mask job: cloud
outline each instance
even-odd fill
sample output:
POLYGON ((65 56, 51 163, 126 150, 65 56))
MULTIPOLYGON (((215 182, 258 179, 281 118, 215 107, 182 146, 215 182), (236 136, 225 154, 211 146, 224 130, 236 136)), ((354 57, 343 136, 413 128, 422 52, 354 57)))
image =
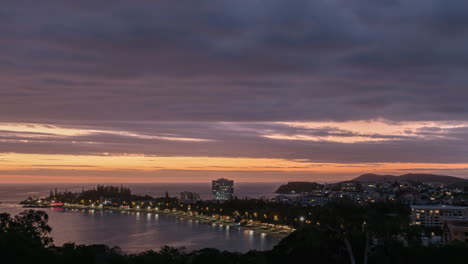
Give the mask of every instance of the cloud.
POLYGON ((468 84, 468 4, 464 1, 421 0, 405 1, 339 0, 295 1, 269 0, 247 1, 202 0, 195 3, 170 1, 132 3, 128 1, 32 1, 3 1, 0 16, 0 152, 11 153, 116 156, 121 155, 272 158, 349 164, 391 162, 462 163, 467 161, 468 84))
POLYGON ((85 1, 78 3, 43 1, 39 4, 29 1, 5 1, 0 32, 4 37, 0 59, 2 86, 0 93, 0 109, 2 121, 28 122, 96 120, 187 121, 257 121, 364 120, 378 118, 393 120, 466 120, 468 94, 465 90, 468 49, 466 2, 462 1, 443 2, 439 0, 397 1, 340 0, 288 1, 200 1, 196 4, 163 1, 134 4, 124 1, 101 2, 85 1))
MULTIPOLYGON (((9 140, 16 139, 20 141, 23 140, 35 139, 60 138, 67 138, 72 137, 83 138, 86 136, 92 136, 90 137, 101 136, 106 137, 113 136, 134 138, 141 139, 158 140, 181 141, 209 141, 209 139, 205 139, 184 137, 179 137, 175 134, 157 135, 141 134, 133 132, 127 131, 103 130, 98 130, 91 128, 78 127, 76 128, 69 128, 52 125, 36 124, 0 124, 0 136, 4 136, 4 140, 9 140)), ((92 140, 87 142, 93 142, 92 140)))
MULTIPOLYGON (((6 153, 53 154, 110 156, 134 155, 174 157, 180 156, 197 157, 229 157, 286 159, 297 162, 348 163, 411 162, 428 163, 460 163, 467 162, 468 150, 465 146, 468 139, 468 124, 464 122, 390 122, 383 120, 365 121, 335 122, 242 122, 190 122, 116 123, 103 125, 99 123, 76 127, 68 126, 71 131, 78 130, 82 132, 44 138, 42 134, 37 135, 31 132, 43 129, 46 125, 33 125, 25 137, 22 133, 14 134, 15 125, 11 125, 10 134, 0 134, 0 148, 6 153)), ((53 127, 62 132, 63 127, 53 124, 50 134, 54 134, 53 127)))

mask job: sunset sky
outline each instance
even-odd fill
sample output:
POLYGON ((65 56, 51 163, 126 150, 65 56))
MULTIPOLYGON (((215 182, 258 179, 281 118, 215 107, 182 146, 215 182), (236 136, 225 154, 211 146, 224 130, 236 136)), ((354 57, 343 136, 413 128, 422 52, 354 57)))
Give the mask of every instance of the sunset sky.
POLYGON ((364 173, 401 174, 422 172, 468 177, 468 19, 465 15, 468 1, 399 0, 307 0, 117 1, 97 0, 63 1, 4 0, 0 9, 0 183, 25 182, 204 182, 221 177, 247 182, 283 182, 296 180, 328 182, 349 179, 364 173))

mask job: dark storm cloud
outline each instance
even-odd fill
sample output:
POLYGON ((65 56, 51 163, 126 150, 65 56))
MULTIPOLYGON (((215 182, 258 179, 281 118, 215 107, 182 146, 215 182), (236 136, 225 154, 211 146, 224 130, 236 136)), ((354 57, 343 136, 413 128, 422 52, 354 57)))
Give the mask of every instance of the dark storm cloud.
POLYGON ((468 7, 466 1, 421 0, 405 1, 333 0, 329 1, 268 1, 144 1, 136 3, 125 1, 40 1, 3 1, 0 13, 0 66, 1 72, 0 121, 31 121, 78 122, 85 119, 99 120, 236 121, 312 120, 351 120, 383 117, 392 120, 465 120, 468 112, 468 99, 466 70, 468 65, 468 7))

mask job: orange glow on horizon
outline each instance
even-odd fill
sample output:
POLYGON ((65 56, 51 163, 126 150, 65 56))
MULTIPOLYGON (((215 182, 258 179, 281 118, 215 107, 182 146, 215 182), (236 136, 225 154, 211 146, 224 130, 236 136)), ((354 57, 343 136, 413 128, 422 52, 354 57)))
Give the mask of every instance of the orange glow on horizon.
POLYGON ((363 173, 382 173, 403 174, 409 172, 428 172, 443 170, 463 170, 468 168, 468 164, 403 163, 355 163, 351 164, 339 163, 317 163, 307 160, 298 160, 255 158, 199 157, 170 157, 127 155, 113 156, 104 154, 100 156, 78 155, 56 155, 7 153, 0 155, 0 182, 14 182, 14 180, 38 182, 100 182, 104 181, 129 182, 160 181, 158 182, 205 181, 205 177, 189 177, 191 173, 202 172, 226 173, 235 172, 253 175, 243 181, 290 181, 295 180, 295 174, 310 175, 329 175, 323 180, 331 181, 342 178, 336 175, 346 175, 353 177, 363 173), (278 177, 270 179, 258 178, 254 175, 269 172, 277 173, 278 177), (160 175, 164 174, 171 175, 173 171, 184 172, 184 176, 175 177, 167 176, 147 176, 153 173, 160 175), (134 176, 125 179, 125 176, 130 174, 134 176), (287 180, 279 175, 288 175, 287 180), (145 175, 143 178, 138 175, 145 175))

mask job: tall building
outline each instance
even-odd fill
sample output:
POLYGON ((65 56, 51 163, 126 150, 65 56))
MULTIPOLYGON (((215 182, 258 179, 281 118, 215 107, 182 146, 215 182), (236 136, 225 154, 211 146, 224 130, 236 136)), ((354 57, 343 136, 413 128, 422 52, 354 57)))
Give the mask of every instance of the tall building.
POLYGON ((200 200, 200 197, 198 193, 194 192, 191 192, 185 191, 180 193, 180 201, 183 203, 195 203, 200 200))
POLYGON ((234 186, 234 181, 222 178, 221 179, 215 180, 212 181, 212 189, 213 199, 218 200, 229 200, 233 198, 234 191, 233 184, 234 186))

